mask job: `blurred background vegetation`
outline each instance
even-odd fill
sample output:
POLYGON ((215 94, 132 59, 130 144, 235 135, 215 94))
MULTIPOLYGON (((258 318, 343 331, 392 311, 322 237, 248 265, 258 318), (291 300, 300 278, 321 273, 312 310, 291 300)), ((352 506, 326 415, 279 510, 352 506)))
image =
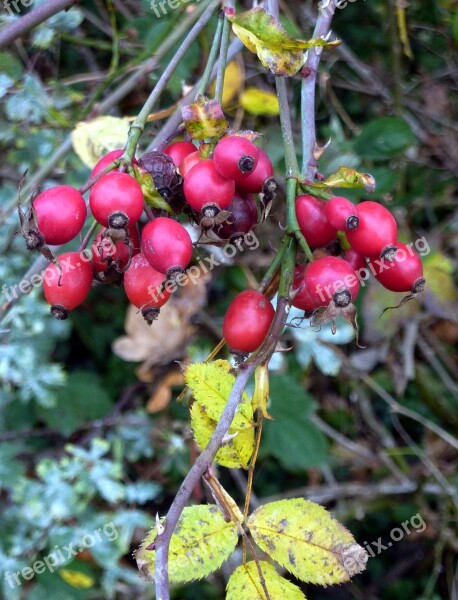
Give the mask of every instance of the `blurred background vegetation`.
MULTIPOLYGON (((389 0, 358 0, 335 12, 334 31, 344 44, 324 54, 319 76, 317 115, 319 142, 333 141, 319 163, 325 175, 344 165, 373 173, 379 185, 373 196, 394 211, 404 241, 425 237, 430 251, 424 259, 428 290, 422 298, 379 318, 382 309, 400 300, 373 281, 366 286, 358 305, 363 349, 356 346, 344 325, 333 338, 327 329, 288 328, 283 343, 293 350, 273 359, 270 410, 275 420, 266 424, 254 483, 255 501, 301 496, 323 503, 350 528, 359 543, 390 540, 390 531, 419 512, 426 525, 369 560, 367 570, 350 584, 329 590, 304 586, 310 600, 338 599, 431 600, 457 598, 457 526, 458 340, 456 274, 458 247, 456 176, 458 166, 457 85, 458 6, 456 0, 402 3, 389 0)), ((54 322, 38 288, 15 304, 0 326, 0 596, 13 599, 42 600, 152 598, 152 584, 140 581, 132 555, 157 513, 164 514, 195 457, 186 405, 174 402, 183 384, 177 360, 202 360, 219 339, 222 318, 232 296, 259 281, 277 243, 282 212, 280 196, 268 221, 256 230, 262 245, 217 269, 192 292, 176 298, 150 330, 129 306, 121 289, 98 287, 66 323, 54 322), (59 567, 56 573, 46 572, 11 588, 3 575, 29 566, 57 548, 73 543, 111 522, 119 534, 113 542, 105 538, 59 567)), ((73 149, 69 137, 78 122, 99 114, 136 115, 177 45, 167 47, 173 34, 207 3, 185 4, 158 19, 149 0, 84 0, 67 12, 57 15, 0 54, 0 181, 0 284, 16 285, 36 257, 26 253, 14 207, 19 181, 26 169, 33 188, 65 183, 80 187, 91 172, 73 149), (125 80, 140 73, 136 84, 118 94, 125 80)), ((228 74, 225 109, 235 126, 261 131, 281 182, 284 163, 273 81, 250 53, 242 52, 228 74)), ((213 18, 176 71, 157 109, 171 109, 203 72, 216 22, 213 18)), ((317 2, 281 2, 283 25, 296 37, 311 38, 317 2)), ((174 599, 223 599, 226 578, 235 565, 226 565, 218 576, 173 591, 174 599)), ((243 498, 244 476, 221 468, 220 479, 239 501, 243 498)), ((299 137, 299 77, 291 81, 290 105, 299 137)), ((164 122, 151 122, 141 142, 145 149, 164 122)), ((205 490, 199 487, 193 491, 194 501, 205 501, 205 490)), ((3 12, 1 26, 17 18, 3 12)))

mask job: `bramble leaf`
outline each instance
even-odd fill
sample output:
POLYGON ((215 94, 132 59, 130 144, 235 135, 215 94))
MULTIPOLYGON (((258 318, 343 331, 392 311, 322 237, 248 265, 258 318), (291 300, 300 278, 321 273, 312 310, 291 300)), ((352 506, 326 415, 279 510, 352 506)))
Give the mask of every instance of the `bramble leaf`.
MULTIPOLYGON (((255 442, 254 428, 233 432, 230 428, 229 439, 225 442, 217 453, 214 460, 222 466, 230 468, 248 468, 249 462, 254 450, 255 442)), ((218 423, 207 417, 202 408, 195 402, 191 409, 191 423, 195 439, 200 449, 204 449, 207 445, 218 423)))
POLYGON ((258 7, 235 15, 231 10, 226 10, 226 16, 232 23, 232 27, 235 34, 250 51, 257 54, 262 64, 276 75, 281 76, 294 76, 303 65, 305 60, 304 50, 314 47, 329 47, 339 45, 340 41, 327 41, 321 38, 306 41, 291 37, 285 30, 277 19, 270 15, 262 8, 258 7))
POLYGON ((228 128, 228 124, 221 107, 216 99, 209 100, 207 97, 201 97, 198 101, 182 108, 182 116, 184 124, 188 133, 192 139, 201 140, 221 135, 228 128))
MULTIPOLYGON (((233 522, 226 522, 219 508, 215 505, 197 505, 185 508, 179 520, 171 539, 169 554, 169 577, 171 583, 184 583, 205 577, 220 567, 233 551, 238 541, 238 528, 233 522)), ((147 550, 157 537, 157 530, 155 526, 149 533, 135 554, 135 558, 140 572, 145 579, 154 580, 155 556, 155 550, 147 550)))
MULTIPOLYGON (((217 422, 220 418, 226 404, 235 381, 235 377, 227 371, 225 367, 220 366, 216 363, 195 363, 188 366, 185 371, 185 380, 188 387, 192 390, 195 400, 208 418, 217 422)), ((231 426, 230 432, 251 428, 254 426, 253 419, 253 413, 249 397, 244 393, 237 412, 231 426)))
MULTIPOLYGON (((226 600, 266 600, 266 596, 262 586, 257 565, 255 561, 251 561, 240 566, 233 572, 228 582, 226 600)), ((271 600, 305 600, 305 596, 298 587, 280 576, 276 571, 273 565, 264 561, 259 561, 259 566, 262 572, 266 588, 269 594, 271 600)))
POLYGON ((320 585, 330 585, 349 581, 352 576, 364 570, 368 556, 366 551, 356 543, 350 532, 340 523, 333 518, 331 514, 318 504, 301 498, 269 503, 258 508, 248 519, 247 523, 254 540, 266 553, 300 580, 320 585))

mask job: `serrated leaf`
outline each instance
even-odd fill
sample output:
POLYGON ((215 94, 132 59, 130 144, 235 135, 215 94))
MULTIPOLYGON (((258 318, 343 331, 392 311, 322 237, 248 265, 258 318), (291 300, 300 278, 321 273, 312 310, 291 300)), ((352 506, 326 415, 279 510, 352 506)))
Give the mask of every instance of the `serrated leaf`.
MULTIPOLYGON (((169 552, 169 578, 171 583, 184 583, 205 577, 220 567, 233 551, 238 541, 238 528, 233 522, 226 522, 219 508, 215 505, 198 505, 185 508, 172 535, 169 552)), ((157 537, 157 529, 153 528, 134 555, 141 574, 147 579, 154 581, 155 555, 155 550, 147 550, 157 537)))
POLYGON ((279 115, 279 104, 277 96, 274 92, 262 90, 255 87, 247 87, 240 97, 240 104, 245 110, 251 114, 258 115, 279 115))
MULTIPOLYGON (((266 600, 266 596, 261 581, 259 574, 258 567, 255 561, 251 561, 240 566, 233 572, 228 582, 226 600, 266 600)), ((270 600, 305 600, 305 596, 298 587, 279 575, 276 571, 273 565, 264 561, 259 561, 259 565, 264 579, 265 586, 269 594, 270 600)))
MULTIPOLYGON (((249 462, 254 450, 255 442, 254 427, 240 431, 236 431, 234 438, 229 435, 229 439, 225 442, 217 453, 214 460, 222 466, 229 468, 248 468, 249 462)), ((207 417, 202 408, 195 402, 191 409, 191 424, 196 442, 201 450, 205 449, 218 423, 207 417)))
POLYGON ((108 152, 125 146, 130 126, 129 120, 125 118, 120 118, 109 116, 100 116, 90 121, 77 123, 76 127, 72 132, 71 137, 74 150, 84 164, 88 167, 92 169, 101 157, 108 152))
POLYGON ((376 188, 376 183, 375 179, 371 174, 365 173, 358 173, 355 169, 343 166, 340 166, 337 172, 330 175, 323 181, 319 183, 315 183, 310 187, 323 188, 330 188, 335 187, 340 188, 363 189, 368 193, 372 193, 376 188))
POLYGON ((210 99, 203 97, 193 104, 187 105, 182 108, 182 114, 183 122, 189 135, 192 139, 199 140, 218 136, 225 132, 228 127, 228 123, 225 117, 220 104, 216 99, 210 99))
POLYGON ((269 503, 258 508, 249 518, 247 523, 254 540, 266 553, 300 580, 320 585, 330 585, 349 581, 352 576, 364 570, 368 556, 366 551, 356 543, 350 532, 340 523, 333 518, 331 514, 318 504, 301 498, 269 503))
POLYGON ((230 10, 226 10, 226 16, 232 23, 232 27, 235 34, 250 51, 257 54, 262 64, 276 75, 281 76, 294 76, 303 65, 305 58, 304 51, 313 47, 331 47, 341 43, 337 41, 328 42, 321 38, 306 41, 291 37, 285 30, 277 19, 270 15, 262 8, 258 7, 236 15, 230 10))
MULTIPOLYGON (((193 363, 186 368, 185 373, 185 380, 188 387, 192 390, 195 400, 209 419, 218 422, 226 404, 235 381, 235 377, 216 364, 214 363, 193 363)), ((249 397, 244 393, 237 412, 231 426, 230 432, 239 430, 248 429, 254 426, 253 419, 253 413, 249 397)))

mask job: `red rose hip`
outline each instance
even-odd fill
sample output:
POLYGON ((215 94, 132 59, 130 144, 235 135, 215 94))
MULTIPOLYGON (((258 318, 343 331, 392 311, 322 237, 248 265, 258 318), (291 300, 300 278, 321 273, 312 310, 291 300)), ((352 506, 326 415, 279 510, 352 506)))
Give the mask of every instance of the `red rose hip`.
POLYGON ((345 231, 348 229, 355 229, 359 223, 357 208, 351 201, 344 197, 336 196, 328 200, 325 205, 325 215, 330 225, 339 231, 345 231))
POLYGON ((366 201, 359 204, 357 208, 359 221, 357 228, 346 231, 346 237, 352 248, 359 253, 369 257, 381 257, 384 253, 392 251, 397 239, 397 225, 395 219, 388 209, 376 202, 370 201, 366 201))
POLYGON ((297 219, 300 229, 308 244, 312 247, 319 247, 324 246, 336 238, 337 231, 328 221, 325 214, 325 203, 310 195, 302 195, 297 197, 295 202, 297 219))
POLYGON ((228 207, 234 195, 235 187, 234 181, 221 177, 216 170, 212 160, 204 160, 195 165, 188 173, 184 181, 184 192, 186 200, 191 207, 197 212, 201 212, 207 207, 216 213, 217 209, 224 210, 228 207))
POLYGON ((159 308, 165 304, 170 297, 171 294, 163 285, 166 279, 164 274, 157 271, 150 265, 144 254, 140 253, 133 258, 129 267, 124 275, 124 285, 126 294, 130 302, 138 308, 142 309, 142 313, 145 319, 150 323, 156 318, 159 312, 159 308))
POLYGON ((164 148, 163 153, 171 157, 176 167, 179 167, 183 161, 185 157, 195 152, 196 148, 192 142, 186 141, 179 141, 169 145, 164 148))
POLYGON ((267 154, 262 149, 258 148, 258 161, 254 171, 250 174, 236 181, 237 192, 246 193, 259 193, 262 191, 264 183, 267 179, 273 176, 274 172, 273 166, 267 154))
POLYGON ((223 177, 227 179, 231 179, 237 182, 252 174, 257 164, 258 160, 259 149, 250 141, 245 138, 235 135, 222 138, 216 146, 213 157, 215 167, 218 173, 223 177))
POLYGON ((159 217, 146 225, 143 230, 142 235, 142 250, 150 265, 159 272, 166 273, 168 278, 173 277, 173 272, 183 272, 187 267, 191 261, 193 250, 192 242, 188 232, 181 224, 170 218, 159 217))
POLYGON ((140 217, 143 211, 144 201, 142 190, 137 181, 129 175, 123 172, 113 171, 101 177, 93 187, 91 192, 89 201, 91 210, 94 217, 103 227, 124 228, 130 223, 135 223, 140 217))
POLYGON ((391 261, 383 259, 374 266, 375 276, 380 283, 387 289, 396 292, 405 292, 418 293, 423 291, 425 283, 423 276, 423 267, 419 256, 411 248, 400 242, 396 242, 396 250, 395 258, 391 261))
POLYGON ((265 338, 271 326, 275 313, 274 309, 268 298, 259 292, 252 290, 247 290, 237 295, 230 305, 223 322, 223 334, 227 343, 232 350, 245 353, 253 352, 259 347, 265 338))
POLYGON ((36 213, 38 229, 43 236, 46 244, 55 245, 65 244, 75 238, 80 232, 83 227, 87 214, 87 208, 83 197, 78 190, 70 186, 63 185, 51 188, 44 191, 37 196, 33 202, 33 207, 36 213))

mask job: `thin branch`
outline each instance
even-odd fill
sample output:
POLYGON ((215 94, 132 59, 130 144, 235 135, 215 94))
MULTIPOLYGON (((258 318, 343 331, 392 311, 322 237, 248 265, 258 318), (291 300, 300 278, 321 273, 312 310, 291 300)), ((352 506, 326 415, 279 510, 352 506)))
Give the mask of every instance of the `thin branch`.
POLYGON ((244 390, 256 366, 255 362, 245 366, 238 375, 235 382, 224 410, 213 434, 207 446, 199 456, 182 483, 168 512, 164 524, 165 528, 163 533, 155 539, 156 550, 155 569, 156 597, 161 600, 170 600, 168 569, 168 553, 171 538, 183 510, 187 503, 192 491, 202 475, 209 469, 217 452, 221 446, 224 437, 227 433, 233 420, 244 390))
MULTIPOLYGON (((302 83, 301 96, 302 130, 303 152, 303 172, 307 180, 313 181, 317 170, 317 166, 314 154, 316 144, 315 99, 317 72, 321 57, 321 50, 312 48, 309 51, 308 59, 305 64, 303 70, 304 78, 302 83)), ((314 29, 313 38, 317 38, 326 37, 330 31, 330 26, 335 10, 336 4, 336 0, 331 0, 328 6, 320 12, 314 29)))
POLYGON ((5 28, 0 33, 0 48, 8 47, 11 44, 18 38, 22 36, 32 29, 44 22, 54 15, 75 5, 80 0, 51 0, 45 4, 39 6, 5 28))
MULTIPOLYGON (((223 92, 228 53, 230 39, 231 25, 225 14, 224 16, 223 31, 222 30, 221 46, 216 80, 215 97, 221 105, 222 103, 223 92)), ((233 0, 226 3, 227 8, 232 8, 234 3, 233 0)))

